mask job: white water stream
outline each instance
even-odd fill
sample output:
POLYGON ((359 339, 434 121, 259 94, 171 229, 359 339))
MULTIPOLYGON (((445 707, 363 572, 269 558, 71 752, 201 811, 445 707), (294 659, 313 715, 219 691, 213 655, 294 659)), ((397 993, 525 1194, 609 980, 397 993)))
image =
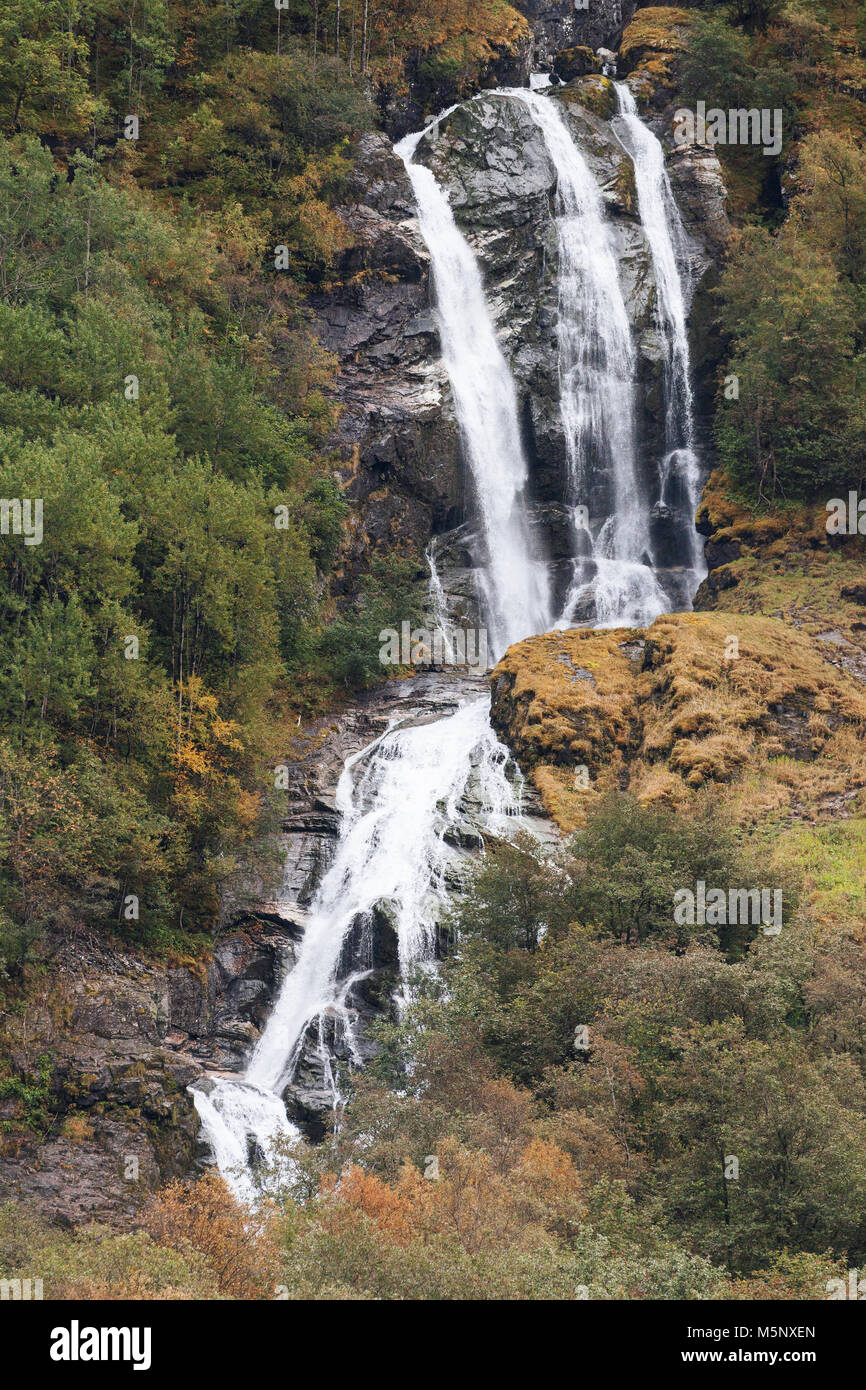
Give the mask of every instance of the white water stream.
MULTIPOLYGON (((686 509, 693 520, 700 499, 701 475, 695 448, 694 403, 691 383, 687 315, 685 232, 666 169, 663 146, 656 136, 640 119, 634 95, 624 82, 616 85, 620 117, 625 133, 624 143, 632 159, 641 221, 651 252, 657 292, 657 309, 666 347, 665 426, 667 452, 662 462, 659 501, 686 509)), ((694 572, 693 589, 705 575, 703 545, 694 526, 687 529, 691 550, 691 567, 694 572)))
POLYGON ((593 599, 595 626, 646 626, 669 605, 652 567, 647 508, 638 483, 635 432, 635 399, 636 353, 601 191, 568 126, 560 104, 545 96, 519 89, 507 93, 525 103, 540 131, 557 174, 556 219, 559 252, 558 331, 560 406, 565 437, 576 535, 574 578, 557 626, 568 628, 585 598, 593 599), (586 525, 590 483, 600 472, 609 479, 610 513, 594 536, 586 525))
MULTIPOLYGON (((316 893, 295 965, 288 973, 243 1077, 210 1077, 192 1090, 216 1165, 241 1200, 252 1204, 261 1185, 260 1166, 298 1132, 287 1117, 281 1094, 311 1050, 336 1105, 340 1100, 334 1050, 360 1061, 351 991, 363 976, 377 917, 384 913, 396 932, 404 992, 411 989, 411 974, 434 960, 437 917, 459 867, 468 811, 483 834, 507 834, 520 816, 520 783, 506 775, 509 755, 490 727, 488 695, 472 696, 446 716, 416 708, 346 762, 335 794, 342 821, 334 858, 316 893)), ((668 606, 649 560, 648 510, 638 488, 634 420, 635 351, 599 189, 555 102, 540 93, 518 90, 498 95, 527 104, 558 174, 558 205, 561 409, 567 444, 572 506, 578 507, 596 468, 609 478, 610 514, 596 535, 576 536, 575 554, 583 553, 561 623, 565 625, 587 585, 592 585, 597 624, 645 625, 668 606)), ((547 570, 532 545, 527 508, 528 467, 521 440, 516 389, 487 304, 478 260, 456 223, 446 194, 429 169, 413 162, 423 131, 398 144, 415 193, 420 228, 430 253, 440 338, 473 485, 483 543, 482 590, 493 658, 518 639, 546 630, 552 622, 547 570)), ((678 311, 674 283, 661 288, 661 274, 677 275, 659 227, 647 228, 671 339, 672 424, 692 414, 682 306, 678 311)), ((431 595, 437 622, 444 626, 447 608, 430 547, 431 595)), ((638 174, 639 190, 650 177, 638 174)))
POLYGON ((413 161, 423 131, 396 144, 395 151, 403 159, 416 199, 420 229, 430 252, 440 339, 475 492, 485 547, 482 583, 492 654, 496 660, 513 642, 549 627, 551 615, 546 567, 535 553, 529 531, 526 501, 528 466, 521 438, 514 381, 496 335, 476 257, 456 223, 448 198, 429 169, 413 161))

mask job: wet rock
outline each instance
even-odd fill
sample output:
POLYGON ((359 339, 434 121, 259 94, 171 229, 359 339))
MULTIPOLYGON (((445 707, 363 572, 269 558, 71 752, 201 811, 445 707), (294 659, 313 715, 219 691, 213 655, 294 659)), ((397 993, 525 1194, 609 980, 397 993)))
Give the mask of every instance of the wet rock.
POLYGON ((668 171, 686 229, 704 247, 709 259, 717 261, 723 256, 731 233, 731 224, 727 214, 728 195, 718 157, 711 149, 695 145, 684 145, 672 147, 667 162, 668 171))
MULTIPOLYGON (((561 415, 558 370, 558 243, 555 217, 556 174, 540 132, 523 101, 505 96, 488 96, 462 106, 438 124, 420 144, 415 158, 429 166, 447 189, 456 218, 480 259, 491 309, 517 385, 532 473, 532 493, 541 509, 557 504, 568 490, 566 452, 561 415)), ((569 87, 547 100, 561 101, 562 109, 612 211, 610 229, 630 317, 641 352, 641 373, 646 383, 658 379, 662 363, 661 342, 654 318, 655 291, 649 250, 629 195, 630 163, 609 122, 583 104, 583 94, 569 87)), ((638 397, 655 402, 658 413, 640 432, 647 445, 647 468, 662 429, 661 393, 643 389, 638 397)), ((597 479, 598 495, 588 500, 594 512, 606 513, 610 480, 597 479)), ((543 536, 545 550, 555 560, 563 549, 549 533, 543 536)), ((604 80, 611 104, 616 103, 612 85, 604 80)), ((558 533, 566 541, 568 526, 558 533)))
POLYGON ((584 46, 593 51, 604 45, 615 47, 625 26, 635 13, 636 0, 593 0, 584 8, 576 6, 573 0, 516 0, 516 5, 526 16, 531 24, 534 38, 533 67, 543 70, 554 65, 560 53, 578 46, 584 46))
POLYGON ((740 558, 742 551, 741 543, 736 539, 720 541, 710 539, 705 546, 705 558, 709 570, 714 570, 731 563, 740 558))
POLYGON ((710 609, 714 607, 719 592, 736 587, 740 581, 736 573, 726 566, 722 566, 709 573, 696 592, 694 600, 695 610, 710 609))
MULTIPOLYGON (((476 570, 483 549, 467 524, 474 502, 433 314, 429 258, 413 214, 413 194, 404 167, 383 135, 367 135, 360 143, 351 195, 340 214, 352 234, 333 287, 314 299, 322 341, 341 363, 335 387, 342 409, 335 444, 342 459, 342 479, 355 515, 339 589, 350 594, 371 551, 389 551, 397 541, 423 552, 433 535, 443 552, 441 572, 448 611, 477 624, 476 570), (466 553, 458 564, 450 558, 462 546, 466 553)), ((530 472, 530 506, 541 549, 554 569, 568 553, 569 526, 547 524, 569 488, 557 366, 558 246, 555 219, 556 174, 529 111, 520 100, 489 94, 464 103, 436 124, 419 144, 415 159, 428 165, 446 188, 457 220, 479 258, 493 318, 513 372, 530 472)), ((656 294, 649 251, 639 220, 632 166, 610 120, 617 106, 610 80, 590 71, 546 99, 558 101, 600 186, 610 214, 610 230, 638 351, 640 469, 651 496, 658 491, 658 460, 664 449, 664 342, 656 319, 656 294)), ((701 398, 713 389, 718 337, 709 292, 715 260, 728 235, 720 170, 712 152, 675 151, 670 160, 671 175, 689 236, 693 287, 693 354, 697 363, 701 398)), ((557 52, 610 43, 628 7, 613 5, 584 14, 567 6, 540 6, 537 18, 564 23, 574 42, 557 42, 557 52), (599 23, 604 32, 580 39, 586 24, 599 23)), ((607 514, 612 480, 597 470, 587 504, 595 517, 607 514)), ((303 901, 303 880, 313 881, 318 867, 308 857, 294 896, 303 901)))
POLYGON ((650 512, 650 537, 657 564, 665 568, 676 565, 683 552, 683 520, 671 508, 662 503, 656 503, 650 512))

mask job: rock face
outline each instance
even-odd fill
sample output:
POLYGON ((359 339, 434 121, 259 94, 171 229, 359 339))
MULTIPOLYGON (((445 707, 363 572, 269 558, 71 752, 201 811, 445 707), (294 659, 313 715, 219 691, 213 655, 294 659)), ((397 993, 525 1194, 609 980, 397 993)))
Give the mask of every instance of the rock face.
MULTIPOLYGON (((341 213, 354 238, 343 259, 338 286, 317 301, 320 337, 341 363, 337 390, 344 407, 338 438, 348 493, 358 508, 346 571, 348 584, 370 550, 389 548, 399 537, 421 551, 435 536, 449 611, 474 616, 472 501, 448 382, 440 357, 428 255, 415 220, 411 188, 402 164, 383 136, 366 136, 359 152, 352 202, 341 213)), ((557 345, 557 236, 555 220, 556 173, 528 109, 519 99, 490 93, 456 107, 423 137, 414 157, 431 168, 448 191, 456 219, 480 260, 491 308, 517 387, 530 470, 535 527, 557 577, 567 579, 570 529, 564 510, 566 451, 560 414, 557 345)), ((641 475, 649 481, 663 451, 663 347, 655 316, 655 290, 650 253, 639 221, 631 164, 615 132, 616 97, 611 81, 596 72, 576 79, 555 95, 604 193, 611 234, 639 354, 638 425, 641 475)), ((703 295, 727 232, 718 162, 692 150, 670 162, 692 247, 697 325, 708 325, 712 315, 703 295)), ((708 332, 695 334, 695 357, 707 375, 714 361, 708 332)), ((593 501, 599 515, 605 515, 604 479, 593 501)))
POLYGON ((559 52, 579 46, 586 46, 594 50, 600 47, 615 48, 625 26, 632 18, 636 9, 635 0, 587 0, 586 4, 577 3, 573 0, 517 0, 517 6, 526 16, 532 28, 534 39, 533 66, 542 70, 552 67, 559 52))
POLYGON ((335 442, 345 461, 347 494, 360 518, 348 568, 371 548, 386 547, 399 536, 421 550, 431 534, 457 526, 464 516, 464 492, 459 439, 430 303, 429 256, 415 224, 412 191, 403 165, 384 134, 363 136, 356 161, 353 201, 340 212, 353 238, 339 265, 339 288, 313 301, 322 345, 337 356, 341 369, 336 388, 343 412, 335 442))
POLYGON ((765 614, 783 620, 820 643, 826 661, 866 681, 866 537, 828 535, 826 507, 805 505, 771 513, 733 499, 724 473, 717 469, 706 482, 698 515, 698 528, 706 537, 707 576, 695 595, 694 608, 726 613, 733 632, 741 612, 765 614))
POLYGON ((199 1151, 199 1123, 187 1088, 207 1069, 239 1069, 269 1012, 275 989, 293 962, 298 925, 261 911, 228 923, 216 942, 211 962, 159 965, 88 934, 64 935, 50 945, 50 991, 25 1020, 10 1059, 22 1099, 0 1101, 0 1116, 15 1137, 5 1141, 0 1159, 0 1198, 22 1198, 35 1202, 49 1218, 68 1225, 92 1221, 127 1222, 162 1181, 190 1172, 199 1151))

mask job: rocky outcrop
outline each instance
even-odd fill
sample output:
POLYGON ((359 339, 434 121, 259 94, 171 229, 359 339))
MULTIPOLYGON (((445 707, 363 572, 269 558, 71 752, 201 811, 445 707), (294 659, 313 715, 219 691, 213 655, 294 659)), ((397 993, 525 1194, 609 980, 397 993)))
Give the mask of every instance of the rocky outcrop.
POLYGON ((558 54, 581 45, 595 51, 598 47, 615 48, 626 25, 634 15, 636 7, 635 0, 587 0, 586 4, 577 3, 573 0, 517 0, 517 6, 526 16, 532 28, 534 42, 533 51, 533 66, 541 71, 554 68, 558 54))
POLYGON ((190 1172, 199 1153, 198 1120, 187 1088, 210 1069, 239 1070, 260 1031, 285 972, 292 967, 299 932, 297 923, 260 903, 259 912, 228 923, 216 941, 211 959, 166 965, 87 933, 68 933, 48 941, 46 963, 52 984, 23 1019, 8 1015, 3 1022, 7 1098, 0 1103, 4 1134, 0 1148, 0 1197, 18 1197, 35 1203, 52 1220, 64 1223, 129 1221, 161 1182, 190 1172))
POLYGON ((697 523, 706 540, 707 576, 695 596, 695 609, 726 613, 733 629, 739 613, 762 614, 778 618, 820 643, 825 660, 864 681, 866 675, 866 537, 828 534, 826 507, 819 504, 788 507, 782 513, 757 504, 750 506, 737 495, 721 469, 715 470, 704 487, 697 523))
MULTIPOLYGON (((420 143, 415 158, 429 166, 447 189, 455 216, 481 262, 490 307, 517 386, 522 413, 538 529, 558 579, 567 579, 570 536, 561 505, 568 492, 566 448, 561 415, 558 367, 558 242, 555 218, 556 174, 532 115, 521 100, 492 94, 464 104, 433 127, 420 143)), ((663 374, 666 349, 656 317, 656 292, 651 253, 639 218, 632 166, 615 129, 616 95, 611 82, 601 75, 581 78, 547 99, 559 102, 579 146, 603 192, 608 211, 609 229, 638 352, 638 409, 639 473, 650 495, 659 492, 658 465, 665 452, 663 374)), ((609 512, 612 481, 597 468, 588 500, 591 518, 603 518, 609 512)), ((697 218, 691 238, 694 283, 698 287, 714 262, 709 248, 699 239, 697 218)), ((681 182, 688 185, 689 173, 684 168, 681 182)))
POLYGON ((206 985, 197 970, 163 968, 143 962, 133 952, 113 949, 96 936, 67 935, 49 945, 48 987, 24 1018, 4 1018, 8 1099, 0 1103, 5 1134, 0 1152, 0 1194, 32 1201, 51 1219, 64 1223, 129 1220, 161 1180, 189 1171, 197 1148, 197 1123, 186 1088, 200 1072, 200 1065, 188 1049, 194 1034, 185 1030, 206 1028, 206 985))
POLYGON ((641 7, 622 35, 618 56, 618 69, 620 76, 631 75, 645 102, 661 108, 675 92, 678 56, 686 49, 689 19, 688 10, 681 6, 657 6, 641 7))
POLYGON ((464 494, 459 438, 430 302, 429 257, 415 223, 412 191, 403 165, 384 135, 370 134, 360 140, 350 201, 340 212, 352 239, 340 262, 334 288, 313 299, 319 339, 337 357, 340 369, 335 388, 342 411, 335 443, 343 458, 346 492, 357 520, 347 559, 350 574, 370 549, 387 548, 397 540, 422 550, 431 534, 458 525, 463 518, 464 494))
POLYGON ((712 787, 716 797, 729 794, 730 816, 747 823, 754 812, 815 818, 866 787, 866 689, 851 670, 840 669, 834 645, 772 618, 742 614, 693 613, 661 617, 645 631, 572 631, 533 638, 511 648, 492 674, 493 725, 534 780, 548 810, 565 830, 579 825, 604 791, 630 789, 640 800, 681 806, 696 789, 712 787), (784 777, 779 777, 779 758, 784 759, 784 777), (747 776, 747 794, 737 794, 747 776))

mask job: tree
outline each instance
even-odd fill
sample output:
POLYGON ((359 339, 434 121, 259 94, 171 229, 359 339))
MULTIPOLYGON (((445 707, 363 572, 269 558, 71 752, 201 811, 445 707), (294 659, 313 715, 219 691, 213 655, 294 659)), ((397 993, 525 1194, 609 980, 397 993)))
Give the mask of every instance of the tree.
POLYGON ((730 0, 730 9, 735 22, 742 25, 748 33, 765 32, 774 19, 780 16, 785 8, 785 0, 730 0))
POLYGON ((9 133, 25 129, 49 130, 55 133, 82 135, 96 118, 104 113, 104 103, 89 90, 86 68, 89 50, 82 28, 87 10, 87 0, 7 0, 0 15, 0 126, 9 133))
POLYGON ((811 497, 859 486, 866 466, 863 443, 863 360, 857 353, 857 306, 852 289, 841 281, 829 250, 815 244, 794 226, 773 237, 762 228, 749 228, 736 239, 722 282, 723 324, 734 343, 726 371, 739 377, 739 399, 721 403, 716 429, 722 456, 731 475, 742 487, 763 497, 811 497))
POLYGON ((781 1039, 772 1044, 747 1039, 739 1022, 692 1028, 675 1035, 676 1057, 661 1083, 655 1119, 665 1144, 654 1179, 677 1229, 687 1230, 700 1249, 734 1269, 749 1270, 762 1266, 779 1248, 846 1251, 856 1264, 866 1241, 866 1168, 863 1163, 864 1103, 862 1080, 849 1061, 819 1065, 812 1063, 799 1042, 781 1039))

